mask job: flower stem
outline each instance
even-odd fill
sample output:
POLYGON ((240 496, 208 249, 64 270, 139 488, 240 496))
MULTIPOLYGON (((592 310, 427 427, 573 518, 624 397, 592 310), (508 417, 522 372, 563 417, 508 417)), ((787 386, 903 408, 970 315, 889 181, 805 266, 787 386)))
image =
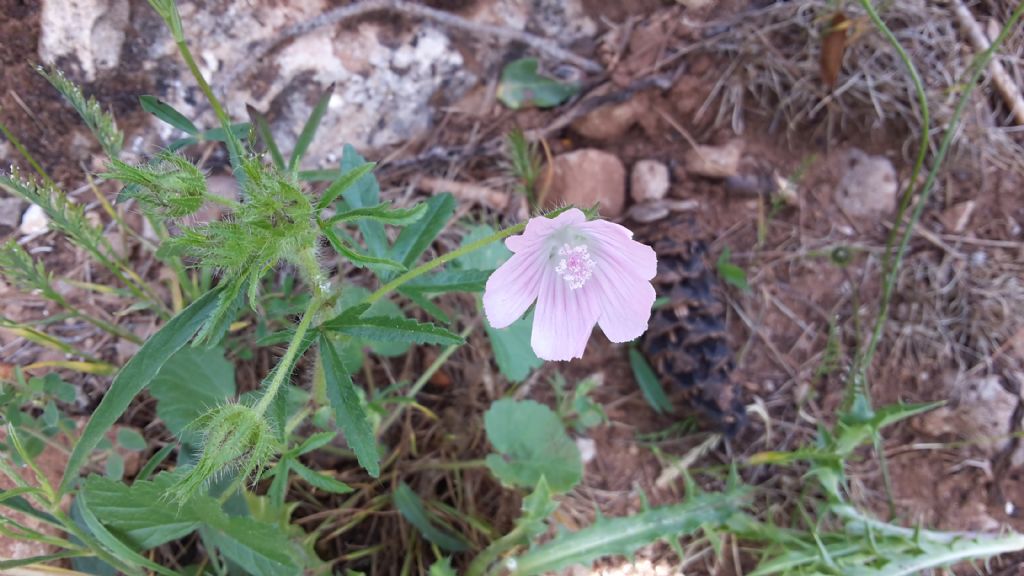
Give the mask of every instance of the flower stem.
POLYGON ((521 222, 453 251, 442 255, 402 274, 384 285, 366 298, 363 303, 373 304, 402 285, 446 263, 524 230, 527 222, 521 222))
POLYGON ((254 409, 259 417, 264 414, 279 391, 287 376, 291 373, 291 369, 296 360, 302 342, 311 324, 314 317, 322 302, 321 298, 313 297, 306 308, 286 351, 277 367, 273 378, 266 391, 254 409))

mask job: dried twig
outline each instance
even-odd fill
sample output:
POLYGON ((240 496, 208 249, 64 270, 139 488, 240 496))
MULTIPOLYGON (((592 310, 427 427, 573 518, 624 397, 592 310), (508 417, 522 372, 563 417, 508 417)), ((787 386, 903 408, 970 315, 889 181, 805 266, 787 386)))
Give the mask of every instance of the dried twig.
MULTIPOLYGON (((993 84, 1010 109, 1017 124, 1024 125, 1024 98, 1015 82, 1006 71, 998 59, 994 58, 990 61, 988 68, 993 84)), ((952 4, 955 17, 976 52, 980 53, 989 49, 990 45, 989 40, 970 11, 961 0, 953 0, 952 4)))
POLYGON ((312 18, 292 25, 273 38, 258 44, 251 49, 246 59, 228 71, 220 85, 222 90, 232 85, 236 79, 245 77, 253 63, 258 62, 281 45, 320 28, 371 13, 385 11, 399 13, 407 16, 429 20, 446 27, 459 29, 484 38, 493 38, 508 42, 520 42, 527 45, 550 58, 570 63, 589 72, 603 72, 604 68, 596 62, 582 57, 559 46, 556 42, 522 31, 494 25, 474 22, 450 13, 404 0, 365 0, 356 3, 338 7, 312 18))

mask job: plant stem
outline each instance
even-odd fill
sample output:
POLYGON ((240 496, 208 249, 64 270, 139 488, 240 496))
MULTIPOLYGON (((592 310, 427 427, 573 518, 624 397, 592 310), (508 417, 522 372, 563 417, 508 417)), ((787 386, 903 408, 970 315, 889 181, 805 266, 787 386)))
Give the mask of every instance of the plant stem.
POLYGON ((236 169, 236 177, 240 179, 238 184, 242 184, 243 172, 237 169, 243 154, 241 144, 232 131, 230 118, 215 95, 199 69, 184 38, 178 38, 176 43, 181 54, 194 78, 213 109, 225 132, 225 138, 232 164, 236 169))
MULTIPOLYGON (((892 251, 899 236, 899 225, 915 195, 914 191, 928 152, 930 140, 930 111, 924 84, 916 67, 896 36, 880 17, 870 0, 859 0, 874 25, 883 35, 896 52, 911 78, 920 109, 921 137, 919 148, 907 187, 899 204, 894 225, 888 237, 882 265, 883 275, 887 275, 892 263, 892 251)), ((848 410, 852 405, 855 395, 862 394, 870 407, 870 395, 867 385, 866 371, 873 358, 874 346, 869 345, 868 350, 862 354, 860 347, 854 360, 850 381, 844 401, 844 409, 848 410)), ((879 319, 883 325, 888 313, 888 301, 883 299, 882 307, 876 320, 876 327, 880 332, 879 319)))
POLYGON ((402 285, 448 262, 465 255, 524 230, 527 223, 522 222, 448 253, 442 255, 400 275, 374 292, 365 299, 364 303, 373 304, 402 285))
POLYGON ((466 572, 466 576, 482 576, 487 573, 489 568, 501 554, 519 544, 527 536, 527 531, 528 523, 522 523, 506 534, 498 539, 494 541, 476 556, 469 566, 466 572))
POLYGON ((287 377, 291 372, 291 367, 297 359, 299 349, 316 313, 323 301, 319 298, 313 297, 306 308, 286 351, 276 370, 273 378, 266 391, 254 409, 259 416, 264 415, 287 377))

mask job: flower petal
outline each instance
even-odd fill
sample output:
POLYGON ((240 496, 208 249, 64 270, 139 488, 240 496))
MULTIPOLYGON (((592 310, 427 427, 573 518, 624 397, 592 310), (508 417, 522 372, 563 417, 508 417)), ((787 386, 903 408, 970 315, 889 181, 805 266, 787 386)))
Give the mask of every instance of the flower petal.
POLYGON ((545 272, 541 281, 531 338, 531 345, 536 355, 544 360, 569 360, 582 357, 586 345, 600 312, 597 292, 589 286, 574 290, 550 267, 545 272))
POLYGON ((546 240, 551 234, 564 227, 580 225, 586 222, 586 216, 580 209, 572 208, 553 218, 542 216, 531 218, 522 234, 510 237, 505 240, 506 247, 514 253, 531 247, 546 240))
POLYGON ((492 327, 498 329, 506 327, 521 317, 537 297, 541 279, 545 271, 546 260, 541 252, 535 249, 516 253, 490 275, 486 284, 483 299, 484 310, 488 321, 492 327))
POLYGON ((629 270, 630 274, 645 280, 653 279, 657 272, 657 256, 651 247, 631 239, 633 235, 630 230, 618 224, 601 220, 596 220, 583 223, 579 227, 596 243, 595 250, 605 259, 612 259, 621 266, 629 270))
POLYGON ((619 343, 634 340, 640 336, 647 330, 656 294, 655 290, 649 281, 625 272, 617 266, 601 261, 592 282, 598 297, 600 315, 597 322, 610 341, 619 343))
POLYGON ((657 273, 657 258, 653 249, 632 239, 632 232, 617 224, 601 221, 593 221, 582 225, 594 243, 596 264, 592 281, 599 300, 600 315, 598 322, 605 335, 613 342, 627 342, 640 336, 647 328, 656 292, 649 281, 657 273))

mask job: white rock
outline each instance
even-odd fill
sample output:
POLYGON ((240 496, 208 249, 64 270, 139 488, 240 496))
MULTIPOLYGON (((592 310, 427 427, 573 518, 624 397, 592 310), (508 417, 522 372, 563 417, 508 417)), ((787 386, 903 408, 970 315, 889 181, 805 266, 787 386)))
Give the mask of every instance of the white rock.
POLYGON ((700 145, 687 151, 685 155, 686 168, 689 173, 710 178, 725 178, 736 175, 738 171, 744 144, 742 140, 736 139, 723 146, 716 146, 700 145))
POLYGON ((19 232, 24 235, 38 235, 48 232, 48 218, 40 206, 33 204, 27 209, 22 217, 19 229, 19 232))
POLYGON ((597 448, 596 443, 593 439, 581 437, 576 439, 576 443, 579 450, 582 462, 586 464, 593 460, 597 455, 597 448))
POLYGON ((115 69, 120 62, 120 54, 130 16, 129 0, 43 0, 40 15, 40 35, 38 47, 40 59, 47 64, 54 64, 58 58, 65 56, 75 56, 80 64, 85 81, 94 81, 97 72, 115 69))
POLYGON ((667 195, 670 185, 669 168, 663 163, 656 160, 640 160, 634 164, 631 174, 631 196, 636 203, 662 199, 667 195))
POLYGON ((895 208, 898 194, 898 178, 892 162, 883 156, 871 156, 854 147, 847 154, 844 160, 844 172, 835 193, 835 199, 841 210, 853 219, 870 220, 886 215, 895 208))

